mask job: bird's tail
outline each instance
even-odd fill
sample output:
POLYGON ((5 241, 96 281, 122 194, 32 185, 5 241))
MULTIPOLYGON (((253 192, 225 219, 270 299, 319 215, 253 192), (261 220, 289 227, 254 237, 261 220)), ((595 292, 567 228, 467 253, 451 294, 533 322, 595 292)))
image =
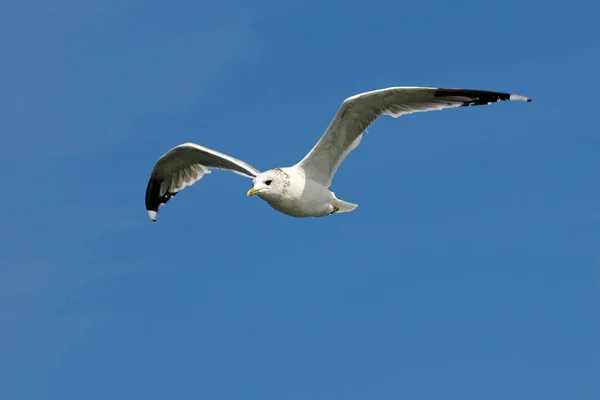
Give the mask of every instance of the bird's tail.
POLYGON ((357 208, 359 204, 355 204, 347 202, 337 199, 335 199, 335 205, 339 210, 336 212, 340 213, 345 212, 350 212, 357 208))

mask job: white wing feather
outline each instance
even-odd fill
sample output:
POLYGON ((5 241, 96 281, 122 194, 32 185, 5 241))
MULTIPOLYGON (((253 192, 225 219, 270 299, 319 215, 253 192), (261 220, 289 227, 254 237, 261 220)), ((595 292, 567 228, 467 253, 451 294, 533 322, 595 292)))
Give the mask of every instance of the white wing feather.
POLYGON ((260 172, 249 164, 227 155, 193 143, 185 143, 175 147, 159 158, 154 167, 146 191, 146 208, 151 219, 155 222, 159 207, 184 188, 193 184, 199 180, 212 169, 228 170, 243 176, 251 178, 256 177, 260 172))
POLYGON ((421 87, 393 87, 362 93, 348 98, 343 102, 336 115, 325 132, 317 143, 305 157, 297 165, 304 169, 308 177, 328 187, 331 185, 332 178, 343 160, 360 142, 364 130, 378 118, 382 115, 389 115, 395 118, 407 114, 465 106, 482 105, 508 100, 532 101, 524 96, 505 93, 465 89, 452 89, 421 87))

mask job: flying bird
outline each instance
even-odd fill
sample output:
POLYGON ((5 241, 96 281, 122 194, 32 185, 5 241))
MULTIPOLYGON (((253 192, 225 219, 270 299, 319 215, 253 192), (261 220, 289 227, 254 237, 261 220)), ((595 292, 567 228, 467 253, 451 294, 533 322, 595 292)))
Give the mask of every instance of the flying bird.
POLYGON ((391 87, 354 95, 344 100, 333 120, 319 140, 304 158, 293 166, 276 168, 261 172, 244 161, 194 143, 184 143, 173 148, 159 158, 152 171, 146 190, 145 205, 150 218, 155 222, 159 208, 186 187, 192 185, 213 169, 227 170, 252 179, 252 188, 247 192, 247 196, 256 195, 277 211, 295 217, 321 217, 354 210, 358 205, 341 200, 329 189, 337 169, 349 153, 358 146, 365 130, 382 115, 389 115, 395 118, 407 114, 458 107, 484 105, 502 101, 522 101, 531 102, 530 98, 521 95, 479 90, 423 87, 391 87))

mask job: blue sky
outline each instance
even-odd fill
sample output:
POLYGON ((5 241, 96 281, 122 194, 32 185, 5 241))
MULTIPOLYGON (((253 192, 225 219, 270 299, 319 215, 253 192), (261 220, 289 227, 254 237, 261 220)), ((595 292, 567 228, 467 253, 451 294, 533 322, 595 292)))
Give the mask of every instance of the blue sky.
POLYGON ((114 1, 93 2, 24 0, 0 2, 0 129, 3 133, 0 162, 4 186, 0 257, 0 399, 349 399, 487 399, 528 398, 588 400, 600 398, 597 380, 600 373, 600 185, 600 136, 596 117, 600 67, 598 6, 592 2, 474 1, 396 2, 202 2, 114 1), (331 187, 340 198, 360 205, 355 212, 319 219, 296 219, 277 213, 259 199, 244 196, 251 182, 234 174, 216 171, 162 207, 158 224, 151 223, 144 208, 144 191, 152 167, 158 156, 179 143, 192 141, 238 157, 263 170, 295 163, 314 145, 346 96, 400 84, 499 90, 532 96, 533 103, 509 103, 380 119, 341 167, 331 187))

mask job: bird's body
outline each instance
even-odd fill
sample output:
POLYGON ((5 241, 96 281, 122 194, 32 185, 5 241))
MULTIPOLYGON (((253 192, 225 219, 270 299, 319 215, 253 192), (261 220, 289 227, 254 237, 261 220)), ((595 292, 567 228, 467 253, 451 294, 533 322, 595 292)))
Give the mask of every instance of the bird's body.
POLYGON ((304 169, 299 164, 291 167, 277 168, 274 170, 270 170, 256 177, 255 181, 266 181, 273 175, 279 175, 283 183, 281 192, 273 195, 267 191, 261 190, 256 194, 273 208, 278 211, 287 215, 300 218, 309 217, 321 217, 342 211, 351 211, 347 208, 355 209, 356 205, 351 205, 354 207, 344 207, 344 204, 350 204, 338 200, 333 192, 323 185, 306 176, 304 169))
POLYGON ((347 155, 358 146, 367 127, 383 114, 395 117, 411 113, 465 106, 482 105, 509 100, 532 101, 527 97, 505 93, 465 89, 451 89, 420 87, 393 87, 364 93, 347 98, 342 104, 333 120, 318 142, 300 162, 291 166, 271 169, 262 173, 247 163, 229 156, 193 143, 186 143, 175 147, 160 157, 153 169, 146 191, 146 208, 151 219, 155 221, 159 207, 184 188, 199 180, 212 169, 228 170, 252 179, 253 187, 248 191, 247 196, 257 195, 277 211, 297 218, 326 216, 336 213, 353 211, 358 205, 339 200, 329 188, 334 175, 347 155))

